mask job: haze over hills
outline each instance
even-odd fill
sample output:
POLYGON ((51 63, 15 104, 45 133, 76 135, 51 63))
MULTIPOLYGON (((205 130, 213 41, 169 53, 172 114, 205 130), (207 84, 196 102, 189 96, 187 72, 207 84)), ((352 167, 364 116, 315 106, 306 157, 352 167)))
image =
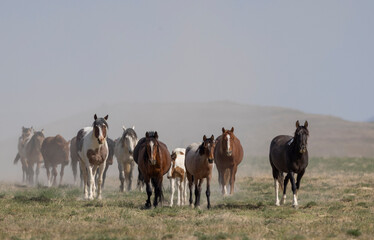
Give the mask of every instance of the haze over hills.
MULTIPOLYGON (((170 150, 176 147, 184 147, 193 142, 198 142, 202 140, 203 135, 219 137, 222 127, 228 128, 235 127, 235 133, 242 143, 246 157, 257 156, 267 156, 270 143, 273 137, 281 134, 294 135, 296 119, 302 124, 308 119, 310 135, 309 142, 309 156, 330 157, 374 157, 374 123, 362 122, 349 122, 336 117, 305 113, 287 108, 246 105, 229 102, 207 102, 205 103, 125 103, 103 106, 42 126, 37 126, 36 129, 44 128, 45 137, 60 134, 68 140, 75 136, 79 128, 92 125, 94 113, 101 117, 109 113, 109 137, 114 139, 122 135, 122 125, 129 127, 134 126, 139 138, 144 136, 145 131, 154 130, 158 131, 160 140, 166 143, 170 150)), ((17 151, 17 135, 12 139, 2 142, 0 148, 1 159, 5 164, 3 169, 7 169, 6 173, 0 174, 4 176, 15 171, 20 172, 20 166, 13 166, 12 163, 17 151)))

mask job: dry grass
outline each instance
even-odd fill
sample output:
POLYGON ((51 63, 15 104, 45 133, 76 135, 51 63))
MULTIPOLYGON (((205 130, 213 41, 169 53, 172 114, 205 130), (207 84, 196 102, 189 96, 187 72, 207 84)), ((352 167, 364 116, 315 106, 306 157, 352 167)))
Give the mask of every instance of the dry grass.
MULTIPOLYGON (((143 210, 146 194, 135 191, 123 194, 118 192, 118 179, 109 179, 104 194, 104 201, 81 201, 81 192, 78 188, 67 186, 56 188, 47 188, 40 186, 35 188, 5 183, 0 184, 0 239, 201 239, 355 239, 370 239, 374 234, 374 182, 373 159, 312 159, 308 171, 303 179, 299 196, 300 209, 292 209, 290 200, 292 195, 289 190, 287 205, 279 207, 274 206, 273 180, 271 179, 267 159, 256 158, 243 164, 237 184, 237 191, 234 196, 222 198, 215 184, 212 188, 212 210, 206 210, 205 195, 202 199, 202 210, 187 207, 164 207, 148 210, 143 210), (244 173, 252 166, 250 177, 244 173)), ((165 202, 170 195, 165 189, 165 202)))

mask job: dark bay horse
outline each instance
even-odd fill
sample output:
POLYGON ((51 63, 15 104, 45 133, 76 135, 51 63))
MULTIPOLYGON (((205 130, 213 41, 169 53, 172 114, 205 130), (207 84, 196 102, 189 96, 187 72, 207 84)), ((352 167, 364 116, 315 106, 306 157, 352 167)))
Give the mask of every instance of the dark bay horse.
POLYGON ((77 135, 76 141, 76 145, 80 162, 80 167, 83 174, 84 184, 84 198, 92 201, 96 193, 95 175, 98 168, 99 170, 99 177, 97 185, 97 198, 101 199, 102 182, 103 174, 106 164, 107 159, 109 154, 109 150, 107 141, 107 137, 108 123, 107 124, 108 115, 103 118, 98 118, 96 114, 94 116, 94 121, 91 127, 86 127, 80 130, 77 135))
POLYGON ((146 208, 151 208, 151 203, 150 198, 152 194, 152 189, 150 183, 151 182, 155 192, 154 202, 153 203, 154 207, 157 207, 159 200, 163 205, 163 192, 162 187, 163 177, 169 170, 171 166, 171 157, 166 145, 162 142, 158 140, 158 132, 146 132, 145 138, 143 138, 139 141, 137 146, 134 151, 134 157, 137 156, 137 160, 133 159, 138 163, 138 168, 144 179, 146 185, 146 189, 148 198, 145 205, 146 208))
POLYGON ((192 206, 192 195, 193 183, 195 186, 195 207, 200 208, 200 199, 202 187, 203 182, 205 178, 207 179, 206 194, 207 200, 207 204, 208 210, 211 206, 210 201, 210 183, 212 176, 212 172, 214 159, 214 155, 215 143, 213 134, 211 138, 207 138, 204 134, 203 138, 203 142, 200 144, 194 143, 188 146, 186 150, 185 165, 190 193, 190 197, 189 201, 192 206))
POLYGON ((57 165, 61 164, 60 179, 59 185, 61 185, 64 173, 65 166, 69 164, 69 143, 61 135, 57 135, 54 137, 47 137, 43 142, 41 148, 41 152, 43 156, 44 161, 44 165, 46 169, 48 182, 48 186, 56 186, 57 170, 57 165), (52 168, 52 178, 50 172, 50 168, 52 168))
POLYGON ((304 126, 301 126, 297 120, 296 125, 296 130, 293 138, 292 136, 282 135, 275 137, 272 141, 270 147, 269 159, 271 164, 275 188, 276 200, 275 204, 278 206, 285 203, 286 195, 286 188, 289 180, 291 181, 293 196, 293 207, 298 208, 297 191, 299 190, 301 178, 302 178, 308 165, 308 158, 307 141, 309 134, 307 121, 305 121, 304 126), (278 195, 279 183, 283 192, 282 200, 280 203, 278 195), (297 182, 295 183, 294 174, 297 174, 297 182), (287 173, 284 179, 283 173, 287 173))
POLYGON ((218 172, 218 181, 222 189, 222 194, 226 196, 226 186, 230 180, 230 195, 232 195, 234 191, 234 187, 235 177, 237 170, 238 165, 240 164, 243 158, 243 149, 239 139, 234 135, 234 129, 232 126, 231 130, 225 130, 225 128, 222 128, 222 134, 216 140, 216 145, 214 154, 215 162, 218 172))

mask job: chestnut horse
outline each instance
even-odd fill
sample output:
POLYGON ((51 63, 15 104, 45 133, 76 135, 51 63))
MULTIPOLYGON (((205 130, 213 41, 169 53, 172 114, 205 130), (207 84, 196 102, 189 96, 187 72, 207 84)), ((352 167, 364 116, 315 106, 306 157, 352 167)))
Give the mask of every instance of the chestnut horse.
POLYGON ((200 207, 200 200, 202 185, 205 177, 207 179, 206 194, 207 200, 207 204, 208 210, 211 206, 210 201, 210 183, 212 175, 214 156, 215 143, 213 134, 209 139, 204 134, 203 138, 203 142, 200 144, 194 143, 188 146, 186 150, 185 165, 190 193, 190 197, 189 201, 192 206, 192 193, 193 183, 195 186, 195 207, 200 207))
POLYGON ((158 140, 158 132, 146 132, 145 138, 141 139, 135 149, 138 152, 133 156, 137 156, 136 162, 138 163, 138 167, 144 179, 146 185, 146 189, 148 197, 145 205, 146 209, 151 207, 151 203, 150 198, 152 194, 152 189, 150 183, 151 182, 155 192, 154 202, 153 203, 154 207, 157 207, 159 200, 163 205, 163 192, 162 187, 163 177, 169 170, 171 166, 171 157, 166 145, 158 140))
POLYGON ((137 135, 135 131, 134 132, 135 127, 129 128, 125 128, 123 125, 123 133, 121 138, 116 139, 115 144, 115 155, 118 163, 119 177, 121 183, 120 186, 120 191, 123 192, 125 191, 125 179, 127 183, 127 191, 131 191, 133 173, 133 169, 135 164, 134 162, 133 153, 135 147, 137 143, 137 135))
POLYGON ((222 128, 222 134, 216 140, 216 146, 214 154, 215 158, 215 163, 217 167, 218 173, 218 181, 222 189, 222 194, 225 195, 227 194, 226 187, 230 180, 230 195, 234 194, 234 189, 235 177, 237 170, 238 165, 240 164, 243 158, 243 149, 239 139, 234 135, 234 129, 232 126, 231 130, 225 130, 225 128, 222 128))
POLYGON ((270 148, 269 158, 272 170, 274 181, 276 199, 275 204, 278 206, 285 203, 286 197, 286 188, 289 180, 291 180, 291 184, 293 193, 293 207, 298 208, 297 193, 300 186, 301 177, 302 178, 308 165, 308 160, 307 141, 309 134, 307 121, 305 121, 304 126, 301 126, 297 120, 296 125, 296 130, 293 137, 291 136, 281 135, 274 138, 271 143, 270 148), (279 202, 278 194, 279 184, 283 190, 283 196, 281 202, 279 202), (297 182, 295 183, 294 174, 297 174, 297 182), (283 172, 287 174, 284 180, 283 172))
POLYGON ((102 187, 102 183, 103 173, 105 169, 106 163, 109 153, 107 141, 107 133, 108 125, 106 120, 108 119, 108 115, 103 118, 98 118, 96 114, 94 116, 94 121, 91 127, 86 127, 80 130, 77 135, 76 142, 76 146, 78 151, 78 155, 80 162, 80 167, 83 174, 84 184, 84 198, 92 201, 96 193, 95 174, 98 168, 99 170, 99 176, 97 186, 98 191, 97 196, 99 200, 103 197, 101 195, 102 187))
POLYGON ((64 172, 64 167, 69 164, 69 143, 61 135, 57 135, 54 137, 49 137, 45 138, 41 147, 41 152, 43 156, 44 161, 44 165, 46 169, 48 182, 48 186, 56 186, 57 170, 57 165, 61 163, 60 179, 59 184, 61 185, 64 172), (52 168, 52 178, 50 175, 50 168, 52 168))
POLYGON ((38 178, 40 170, 40 167, 43 162, 43 157, 41 153, 41 146, 44 140, 44 133, 43 135, 44 130, 39 131, 35 131, 33 135, 28 143, 27 143, 25 151, 26 151, 26 158, 28 170, 27 169, 28 177, 28 181, 30 184, 34 184, 34 172, 35 172, 35 179, 35 183, 38 183, 38 178), (36 165, 35 170, 35 171, 34 170, 34 165, 36 165))

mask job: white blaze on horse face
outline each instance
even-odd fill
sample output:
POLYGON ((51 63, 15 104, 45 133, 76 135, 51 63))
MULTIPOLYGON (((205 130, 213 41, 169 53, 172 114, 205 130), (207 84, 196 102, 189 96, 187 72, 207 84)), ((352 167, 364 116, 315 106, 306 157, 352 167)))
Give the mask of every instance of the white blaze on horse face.
POLYGON ((153 157, 153 151, 154 145, 153 141, 150 141, 150 145, 149 143, 151 152, 150 160, 154 160, 153 157))
POLYGON ((229 154, 230 150, 230 136, 231 135, 227 134, 227 151, 229 154))

